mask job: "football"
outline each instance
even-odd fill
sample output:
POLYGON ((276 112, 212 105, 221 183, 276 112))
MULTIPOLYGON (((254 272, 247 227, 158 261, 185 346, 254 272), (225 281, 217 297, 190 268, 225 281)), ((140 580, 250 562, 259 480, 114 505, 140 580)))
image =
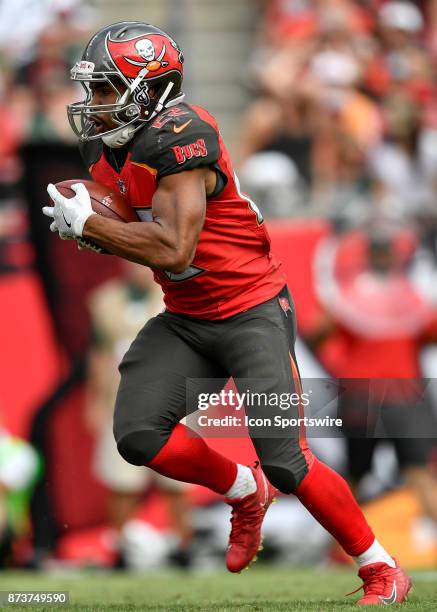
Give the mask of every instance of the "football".
MULTIPOLYGON (((135 211, 123 197, 120 193, 94 181, 79 179, 72 179, 59 182, 55 185, 61 194, 68 198, 74 197, 75 193, 70 186, 79 183, 83 183, 89 192, 91 199, 91 204, 94 212, 107 218, 127 223, 139 220, 135 211)), ((102 254, 107 252, 95 243, 84 238, 76 238, 79 247, 89 249, 102 254)))
POLYGON ((79 179, 73 179, 56 183, 56 187, 61 194, 68 198, 74 197, 75 193, 70 186, 77 183, 83 183, 87 189, 91 197, 91 204, 94 212, 108 218, 114 219, 119 221, 130 222, 139 220, 134 210, 120 193, 94 181, 79 179))

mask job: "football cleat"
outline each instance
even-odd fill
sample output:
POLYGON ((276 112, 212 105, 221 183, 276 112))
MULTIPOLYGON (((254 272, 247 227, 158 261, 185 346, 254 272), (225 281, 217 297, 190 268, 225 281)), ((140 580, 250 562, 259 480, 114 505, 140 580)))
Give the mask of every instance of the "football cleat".
POLYGON ((357 601, 357 605, 389 605, 404 602, 412 586, 412 582, 408 575, 396 564, 395 569, 383 562, 379 562, 364 566, 359 570, 358 575, 363 581, 363 585, 352 592, 355 593, 362 588, 365 594, 357 601))
POLYGON ((246 569, 257 560, 257 551, 262 550, 261 541, 261 528, 264 517, 268 508, 274 499, 276 489, 268 482, 258 463, 251 469, 258 488, 255 492, 242 498, 232 499, 225 499, 226 503, 232 506, 231 526, 232 525, 226 557, 226 564, 229 571, 235 573, 246 569))

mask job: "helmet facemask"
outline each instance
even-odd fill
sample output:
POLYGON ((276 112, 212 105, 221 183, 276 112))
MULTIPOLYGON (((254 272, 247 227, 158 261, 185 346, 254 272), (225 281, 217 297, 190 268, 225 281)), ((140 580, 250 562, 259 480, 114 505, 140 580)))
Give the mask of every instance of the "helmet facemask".
POLYGON ((166 106, 170 106, 181 101, 185 95, 182 93, 170 102, 166 102, 175 84, 172 80, 154 79, 146 79, 147 69, 140 70, 138 76, 134 79, 129 79, 118 71, 94 71, 94 63, 85 61, 78 61, 71 71, 72 80, 80 82, 86 93, 86 99, 67 105, 67 113, 69 122, 74 132, 82 142, 101 138, 110 147, 120 147, 127 143, 136 131, 153 118, 166 106), (92 84, 97 85, 109 85, 116 95, 116 101, 111 104, 92 105, 93 91, 92 84), (96 132, 95 125, 92 119, 107 114, 116 126, 104 132, 96 132), (153 98, 150 94, 149 80, 153 82, 153 98))
POLYGON ((107 135, 111 135, 126 127, 141 127, 132 125, 141 119, 141 107, 133 101, 132 84, 122 75, 115 71, 111 72, 107 71, 95 72, 93 62, 79 61, 71 71, 71 79, 81 83, 85 91, 86 96, 84 100, 67 105, 67 113, 70 124, 75 134, 79 137, 80 142, 97 139, 107 135), (116 101, 112 104, 91 104, 93 94, 92 85, 109 85, 116 95, 116 101), (93 118, 99 119, 100 115, 109 115, 115 127, 102 133, 96 133, 93 118))

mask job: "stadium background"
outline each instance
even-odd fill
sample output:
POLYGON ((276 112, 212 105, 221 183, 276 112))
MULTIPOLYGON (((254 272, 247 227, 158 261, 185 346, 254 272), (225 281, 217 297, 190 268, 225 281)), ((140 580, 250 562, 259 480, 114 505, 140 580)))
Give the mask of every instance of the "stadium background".
MULTIPOLYGON (((436 300, 436 263, 437 111, 435 62, 437 51, 437 2, 396 3, 391 12, 383 9, 386 2, 335 0, 321 1, 181 0, 129 2, 55 0, 3 3, 0 9, 0 126, 0 258, 1 360, 0 405, 2 425, 7 432, 30 442, 43 461, 33 480, 30 508, 31 526, 14 544, 14 563, 41 566, 55 560, 74 564, 110 566, 115 556, 105 513, 107 492, 91 473, 95 440, 83 420, 90 325, 86 299, 91 290, 122 272, 118 260, 78 251, 74 245, 51 236, 40 211, 47 183, 85 175, 64 113, 65 104, 79 93, 68 81, 68 70, 89 35, 101 25, 124 18, 149 21, 171 32, 185 50, 187 98, 205 106, 217 117, 244 184, 266 214, 273 245, 284 265, 296 303, 301 337, 310 343, 328 305, 318 284, 317 258, 322 242, 330 237, 354 277, 367 267, 368 237, 396 243, 396 260, 411 284, 400 297, 420 332, 431 322, 436 300), (420 298, 408 301, 414 288, 420 298)), ((436 527, 423 514, 416 498, 404 488, 390 445, 384 445, 361 493, 381 541, 395 550, 398 559, 410 566, 435 566, 437 555, 436 527)), ((268 523, 271 558, 289 562, 316 562, 327 558, 345 561, 312 520, 292 499, 284 499, 268 523)), ((214 539, 225 541, 227 510, 207 490, 192 489, 197 563, 219 563, 221 551, 214 539)), ((162 550, 160 536, 170 525, 160 493, 153 489, 145 495, 137 516, 149 526, 150 567, 163 561, 152 549, 162 550)), ((324 367, 323 376, 347 377, 347 353, 338 336, 316 353, 316 360, 302 347, 309 378, 324 367)), ((403 374, 396 366, 393 378, 435 378, 435 356, 432 347, 422 352, 419 334, 414 335, 415 348, 403 374), (422 355, 421 369, 416 369, 416 355, 422 355)), ((210 443, 239 461, 251 461, 254 453, 248 441, 214 438, 210 443)), ((345 471, 344 445, 340 438, 314 441, 325 460, 345 471)), ((390 306, 372 309, 373 320, 392 318, 390 306)))

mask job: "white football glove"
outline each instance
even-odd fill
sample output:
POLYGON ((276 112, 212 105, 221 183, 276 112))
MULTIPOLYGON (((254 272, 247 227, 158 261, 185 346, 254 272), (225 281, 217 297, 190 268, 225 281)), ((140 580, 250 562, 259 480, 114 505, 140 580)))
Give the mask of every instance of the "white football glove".
POLYGON ((49 229, 53 232, 58 231, 59 235, 62 239, 72 239, 82 236, 83 228, 90 215, 95 214, 92 208, 90 196, 88 191, 83 183, 77 183, 70 186, 76 195, 71 198, 67 198, 61 194, 53 184, 49 184, 47 188, 48 193, 54 203, 54 207, 46 206, 42 208, 43 214, 53 219, 49 229))

